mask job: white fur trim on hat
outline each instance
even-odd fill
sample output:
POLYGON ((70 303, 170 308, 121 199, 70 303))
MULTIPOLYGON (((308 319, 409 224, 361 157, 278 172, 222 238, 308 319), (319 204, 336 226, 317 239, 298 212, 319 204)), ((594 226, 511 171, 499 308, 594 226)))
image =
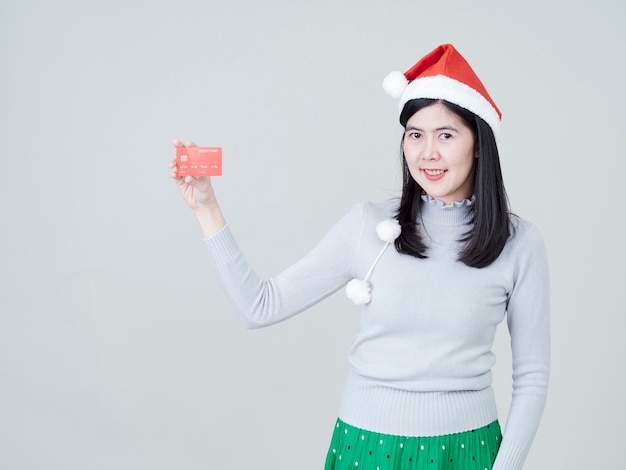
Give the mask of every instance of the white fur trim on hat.
POLYGON ((427 77, 419 78, 410 82, 400 97, 399 110, 401 113, 405 104, 412 99, 421 98, 442 99, 448 101, 464 108, 472 112, 482 118, 492 129, 497 138, 500 130, 501 123, 500 119, 495 109, 483 95, 474 89, 461 82, 444 75, 438 75, 427 77))

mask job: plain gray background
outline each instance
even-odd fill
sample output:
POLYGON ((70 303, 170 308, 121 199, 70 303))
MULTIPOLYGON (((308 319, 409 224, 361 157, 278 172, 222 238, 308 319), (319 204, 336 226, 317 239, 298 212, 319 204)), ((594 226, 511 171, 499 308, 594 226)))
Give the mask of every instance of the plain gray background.
MULTIPOLYGON (((244 252, 261 274, 269 277, 304 255, 339 217, 360 200, 382 201, 398 195, 400 127, 397 122, 397 103, 382 92, 381 79, 392 70, 404 71, 440 43, 453 42, 473 66, 504 113, 501 157, 513 211, 539 225, 549 250, 552 284, 553 374, 544 418, 525 469, 617 468, 624 446, 624 279, 624 107, 625 9, 621 1, 327 1, 151 1, 5 0, 0 3, 0 135, 2 144, 0 276, 0 469, 91 469, 322 468, 347 367, 346 354, 358 326, 358 310, 341 292, 294 319, 263 331, 241 329, 209 268, 196 223, 169 178, 174 138, 224 147, 224 176, 214 182, 227 218, 244 252)), ((506 329, 501 327, 495 347, 498 358, 494 382, 503 423, 510 393, 510 358, 506 329)))

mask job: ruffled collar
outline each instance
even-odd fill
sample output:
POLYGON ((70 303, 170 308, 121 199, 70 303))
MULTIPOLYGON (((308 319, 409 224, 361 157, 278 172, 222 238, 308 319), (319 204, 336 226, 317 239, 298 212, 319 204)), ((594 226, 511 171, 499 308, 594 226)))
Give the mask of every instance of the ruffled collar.
POLYGON ((422 209, 421 217, 424 222, 442 225, 465 225, 471 223, 472 219, 472 210, 475 200, 475 196, 459 202, 453 202, 452 204, 446 205, 441 201, 433 198, 427 195, 422 195, 422 209))

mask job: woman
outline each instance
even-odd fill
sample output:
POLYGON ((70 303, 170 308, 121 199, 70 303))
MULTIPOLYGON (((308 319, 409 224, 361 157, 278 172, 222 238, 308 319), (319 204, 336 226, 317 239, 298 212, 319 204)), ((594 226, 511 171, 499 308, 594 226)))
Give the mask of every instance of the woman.
POLYGON ((477 469, 510 470, 521 469, 542 415, 546 395, 549 366, 549 309, 547 260, 541 236, 532 224, 509 214, 495 137, 500 127, 500 112, 467 61, 449 43, 433 50, 404 74, 391 74, 384 82, 385 89, 400 99, 400 121, 405 130, 402 140, 403 186, 401 200, 380 204, 362 203, 341 219, 309 254, 269 282, 258 278, 240 253, 223 218, 208 178, 174 178, 183 196, 198 217, 213 266, 244 325, 255 328, 277 323, 315 304, 346 284, 349 297, 362 306, 361 329, 349 354, 350 369, 326 462, 326 469, 477 469), (491 368, 496 360, 491 350, 497 325, 506 317, 511 336, 514 390, 506 428, 501 435, 491 383, 491 368))

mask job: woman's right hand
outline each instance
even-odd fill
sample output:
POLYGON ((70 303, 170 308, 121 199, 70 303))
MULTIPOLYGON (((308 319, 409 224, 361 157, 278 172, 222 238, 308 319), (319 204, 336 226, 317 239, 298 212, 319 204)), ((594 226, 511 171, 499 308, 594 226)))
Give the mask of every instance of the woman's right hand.
MULTIPOLYGON (((211 182, 210 177, 177 176, 175 172, 171 176, 175 182, 181 195, 187 204, 197 216, 204 236, 209 236, 220 230, 226 223, 221 213, 211 182)), ((176 147, 186 146, 179 140, 174 140, 172 144, 176 147)), ((168 166, 173 169, 176 167, 176 161, 174 159, 168 166)), ((195 143, 187 143, 187 147, 195 146, 195 143)))
MULTIPOLYGON (((194 212, 202 209, 202 207, 217 203, 213 189, 211 184, 210 177, 177 176, 175 172, 171 175, 174 180, 182 197, 188 205, 194 212)), ((172 142, 175 147, 185 147, 185 146, 179 139, 172 142)), ((172 160, 168 167, 175 169, 176 165, 176 160, 172 160)), ((189 142, 186 147, 195 147, 196 144, 189 142)))

